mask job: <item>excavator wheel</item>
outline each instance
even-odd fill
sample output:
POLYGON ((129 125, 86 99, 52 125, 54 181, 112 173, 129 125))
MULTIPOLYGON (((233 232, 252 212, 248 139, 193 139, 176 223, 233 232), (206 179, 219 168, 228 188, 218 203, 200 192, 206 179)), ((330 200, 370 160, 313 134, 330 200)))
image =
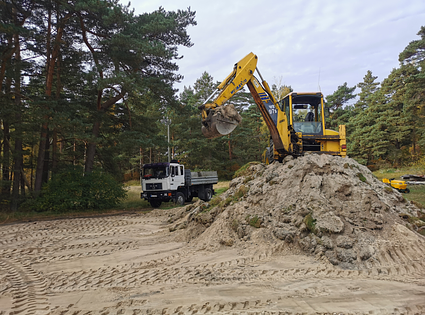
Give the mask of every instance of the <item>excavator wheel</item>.
POLYGON ((241 116, 239 114, 236 110, 232 104, 220 107, 210 110, 207 118, 203 121, 202 132, 206 138, 211 139, 226 135, 232 132, 242 120, 241 116))

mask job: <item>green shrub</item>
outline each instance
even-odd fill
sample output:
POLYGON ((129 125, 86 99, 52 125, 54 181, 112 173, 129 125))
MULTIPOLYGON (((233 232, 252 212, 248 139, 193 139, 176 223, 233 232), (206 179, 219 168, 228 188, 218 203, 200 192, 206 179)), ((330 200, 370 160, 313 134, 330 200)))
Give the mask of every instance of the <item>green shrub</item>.
POLYGON ((362 173, 358 173, 357 175, 359 179, 363 182, 367 182, 367 180, 363 174, 362 173))
POLYGON ((234 194, 234 198, 235 200, 239 200, 241 198, 246 195, 249 190, 249 187, 245 186, 246 185, 241 185, 237 192, 234 194))
POLYGON ((217 206, 222 200, 223 199, 219 196, 216 196, 214 197, 210 200, 209 205, 211 207, 217 206))
POLYGON ((123 184, 118 182, 110 175, 99 170, 95 170, 88 174, 84 175, 82 168, 67 168, 56 174, 52 178, 43 188, 41 194, 37 199, 35 203, 35 210, 40 211, 44 211, 49 210, 58 212, 62 212, 70 210, 103 209, 114 207, 126 196, 126 191, 123 184))
POLYGON ((238 220, 234 219, 233 220, 231 224, 231 229, 235 232, 237 232, 240 224, 238 220))
POLYGON ((226 206, 230 205, 231 202, 234 201, 233 197, 231 196, 229 196, 220 204, 226 206))
POLYGON ((245 184, 250 181, 253 180, 253 176, 249 176, 245 178, 243 182, 245 184))
POLYGON ((256 215, 252 217, 248 215, 246 218, 245 218, 249 225, 254 227, 256 228, 260 228, 261 226, 262 220, 256 215))
POLYGON ((308 214, 304 219, 304 222, 307 228, 310 232, 314 233, 316 229, 315 224, 316 226, 316 218, 315 220, 312 216, 312 214, 308 214))

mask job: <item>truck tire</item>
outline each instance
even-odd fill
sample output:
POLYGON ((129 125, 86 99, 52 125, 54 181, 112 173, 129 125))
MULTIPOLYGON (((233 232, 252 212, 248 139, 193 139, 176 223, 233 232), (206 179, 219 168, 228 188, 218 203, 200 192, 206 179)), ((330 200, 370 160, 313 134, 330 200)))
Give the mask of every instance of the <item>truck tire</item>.
POLYGON ((204 197, 202 200, 206 202, 210 201, 212 197, 213 193, 212 194, 212 189, 208 187, 209 188, 205 188, 204 197))
POLYGON ((150 203, 152 207, 157 208, 159 208, 162 202, 161 200, 150 200, 149 203, 150 203))
POLYGON ((184 205, 185 201, 185 197, 183 193, 182 192, 178 192, 177 191, 176 196, 174 201, 176 205, 180 206, 184 205))

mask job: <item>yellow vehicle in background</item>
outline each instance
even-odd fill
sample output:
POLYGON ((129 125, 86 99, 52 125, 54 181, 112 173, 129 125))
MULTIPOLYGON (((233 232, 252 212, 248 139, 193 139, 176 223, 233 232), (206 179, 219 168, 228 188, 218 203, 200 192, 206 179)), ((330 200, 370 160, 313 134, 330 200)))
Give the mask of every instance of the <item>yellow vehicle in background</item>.
POLYGON ((215 138, 228 134, 233 131, 241 121, 241 117, 232 105, 224 104, 246 85, 254 99, 270 132, 270 144, 265 155, 265 162, 282 161, 286 155, 300 156, 308 152, 336 155, 346 157, 346 133, 345 125, 339 125, 339 132, 325 129, 324 100, 321 92, 305 93, 297 93, 293 92, 285 96, 281 101, 277 102, 272 93, 267 83, 262 77, 257 67, 258 58, 255 54, 250 53, 234 65, 233 71, 227 77, 218 87, 216 91, 198 108, 202 111, 202 132, 206 138, 215 138), (259 75, 261 82, 254 75, 255 71, 259 75))
POLYGON ((394 188, 402 193, 410 193, 409 187, 408 189, 405 181, 399 180, 395 180, 394 178, 390 179, 385 178, 384 177, 383 182, 394 188))

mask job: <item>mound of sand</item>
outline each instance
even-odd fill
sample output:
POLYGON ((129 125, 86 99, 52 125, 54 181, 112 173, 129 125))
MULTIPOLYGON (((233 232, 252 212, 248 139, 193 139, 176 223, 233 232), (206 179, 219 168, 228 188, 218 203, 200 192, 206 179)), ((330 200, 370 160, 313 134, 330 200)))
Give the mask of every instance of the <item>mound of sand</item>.
POLYGON ((208 203, 198 202, 183 208, 172 216, 168 222, 173 223, 171 230, 180 230, 181 237, 200 249, 213 251, 228 245, 243 250, 250 250, 254 247, 269 248, 276 252, 297 253, 306 253, 346 269, 362 269, 374 266, 377 256, 390 248, 405 248, 406 253, 415 241, 425 238, 413 230, 417 227, 410 222, 423 214, 416 206, 406 201, 400 193, 379 181, 369 170, 352 159, 332 156, 311 154, 297 159, 288 156, 282 164, 276 163, 270 165, 256 164, 249 166, 243 175, 232 180, 226 192, 208 203))

